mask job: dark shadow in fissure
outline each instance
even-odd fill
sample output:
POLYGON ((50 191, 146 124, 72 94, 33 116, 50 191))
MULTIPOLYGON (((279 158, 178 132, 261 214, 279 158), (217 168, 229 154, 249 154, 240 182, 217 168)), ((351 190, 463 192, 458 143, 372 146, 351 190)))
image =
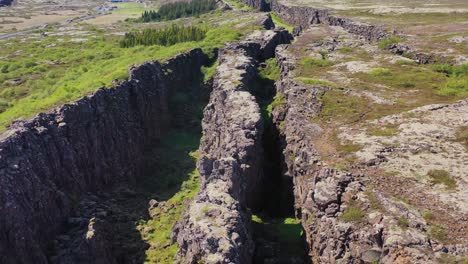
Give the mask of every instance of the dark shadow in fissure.
POLYGON ((137 228, 138 224, 150 220, 148 209, 150 200, 161 202, 166 201, 180 191, 182 183, 188 179, 190 174, 196 167, 196 159, 189 154, 198 149, 201 136, 201 121, 203 114, 203 109, 207 103, 212 86, 204 83, 202 75, 201 71, 192 78, 184 78, 184 85, 173 85, 169 83, 167 106, 169 114, 169 126, 163 129, 162 136, 156 140, 148 139, 147 146, 144 150, 142 166, 138 175, 130 182, 121 182, 99 193, 89 193, 74 199, 74 208, 70 217, 73 221, 66 224, 66 231, 59 235, 50 251, 49 258, 51 263, 130 263, 137 264, 144 263, 146 258, 146 251, 150 245, 143 240, 141 232, 137 228), (99 224, 94 233, 97 242, 85 241, 89 233, 88 224, 93 217, 99 224))
MULTIPOLYGON (((276 94, 276 90, 273 79, 266 78, 260 75, 254 87, 253 92, 260 106, 264 123, 264 131, 262 139, 264 153, 263 162, 263 170, 264 176, 262 188, 259 192, 262 202, 260 208, 251 208, 253 214, 252 219, 253 235, 256 246, 253 262, 257 264, 266 263, 298 263, 305 264, 310 263, 307 253, 307 247, 303 233, 303 229, 300 220, 296 219, 294 215, 294 204, 293 185, 292 178, 285 175, 284 158, 280 135, 278 129, 272 120, 271 113, 271 104, 274 100, 276 94)), ((262 67, 271 67, 270 63, 267 64, 262 67)))

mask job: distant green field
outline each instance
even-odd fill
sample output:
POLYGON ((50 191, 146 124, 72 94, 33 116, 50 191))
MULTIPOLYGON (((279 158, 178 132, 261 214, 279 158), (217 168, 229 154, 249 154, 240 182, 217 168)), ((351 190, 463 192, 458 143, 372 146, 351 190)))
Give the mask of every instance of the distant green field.
POLYGON ((221 27, 213 28, 208 28, 205 39, 200 41, 180 43, 168 47, 158 46, 137 46, 130 48, 119 48, 120 36, 107 35, 101 30, 90 27, 86 29, 92 32, 92 37, 82 37, 89 39, 84 42, 77 42, 77 37, 52 36, 24 42, 17 39, 3 42, 0 54, 3 58, 0 62, 0 130, 4 130, 14 119, 31 117, 37 113, 48 110, 63 103, 70 102, 94 91, 98 88, 111 85, 112 80, 122 80, 128 77, 127 70, 130 65, 141 63, 148 60, 163 60, 196 47, 202 47, 206 52, 210 52, 217 47, 221 47, 227 42, 239 40, 246 31, 253 30, 251 26, 236 29, 230 24, 221 27))

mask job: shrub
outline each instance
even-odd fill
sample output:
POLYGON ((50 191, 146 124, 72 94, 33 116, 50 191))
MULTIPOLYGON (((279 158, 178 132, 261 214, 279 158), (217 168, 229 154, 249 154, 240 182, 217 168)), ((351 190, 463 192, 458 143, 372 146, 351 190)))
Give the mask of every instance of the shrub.
POLYGON ((409 221, 408 219, 404 217, 400 217, 399 219, 398 217, 398 226, 402 228, 403 229, 407 229, 409 226, 409 221))
POLYGON ((389 48, 390 45, 399 43, 404 41, 404 39, 400 37, 394 36, 390 37, 388 37, 383 39, 379 42, 378 47, 381 49, 385 49, 389 48))
POLYGON ((349 206, 343 214, 339 216, 339 220, 340 219, 346 222, 353 222, 358 223, 362 222, 363 218, 364 218, 365 214, 361 209, 355 206, 349 206))
POLYGON ((435 239, 441 242, 442 242, 446 241, 447 237, 446 233, 445 228, 439 225, 435 225, 435 226, 430 227, 429 232, 430 236, 435 239))
POLYGON ((447 189, 453 189, 457 187, 457 183, 456 182, 450 175, 447 171, 443 170, 437 170, 433 169, 435 170, 431 170, 426 174, 431 178, 431 182, 434 184, 443 184, 445 185, 447 189))

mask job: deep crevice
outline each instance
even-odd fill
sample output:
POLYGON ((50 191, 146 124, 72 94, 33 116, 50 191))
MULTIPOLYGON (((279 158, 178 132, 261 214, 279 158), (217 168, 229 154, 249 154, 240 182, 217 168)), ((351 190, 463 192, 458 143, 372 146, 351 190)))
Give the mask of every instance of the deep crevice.
MULTIPOLYGON (((252 219, 253 227, 253 235, 256 246, 253 262, 257 264, 266 263, 310 263, 307 253, 307 245, 305 240, 304 233, 300 220, 295 218, 293 185, 292 178, 284 174, 286 171, 280 134, 278 129, 272 120, 271 115, 271 105, 276 94, 275 81, 276 80, 260 75, 252 91, 261 109, 264 122, 264 130, 262 138, 263 154, 263 173, 264 177, 262 187, 259 193, 262 202, 260 208, 251 208, 253 215, 252 219)), ((260 67, 271 67, 262 63, 260 67)))

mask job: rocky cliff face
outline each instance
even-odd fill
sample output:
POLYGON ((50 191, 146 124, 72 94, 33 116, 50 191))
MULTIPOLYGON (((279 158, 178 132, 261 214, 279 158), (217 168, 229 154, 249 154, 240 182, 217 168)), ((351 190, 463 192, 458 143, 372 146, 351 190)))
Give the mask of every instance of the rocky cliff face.
POLYGON ((356 34, 370 41, 377 41, 387 36, 389 34, 381 27, 364 23, 356 22, 350 19, 334 16, 330 14, 329 10, 325 9, 319 9, 310 7, 298 6, 288 6, 276 0, 271 1, 271 10, 278 14, 279 17, 286 22, 297 27, 306 28, 313 24, 327 24, 333 26, 340 26, 342 27, 351 33, 356 34))
POLYGON ((262 142, 263 122, 258 104, 252 94, 253 83, 257 77, 256 66, 257 62, 256 58, 265 59, 273 55, 274 48, 279 44, 289 42, 291 36, 285 31, 272 31, 256 32, 242 42, 228 45, 220 52, 219 63, 214 80, 213 90, 209 103, 204 111, 203 132, 200 148, 200 159, 197 165, 202 181, 201 189, 195 200, 191 204, 184 217, 174 228, 174 238, 179 244, 178 261, 185 263, 251 263, 255 247, 252 239, 250 213, 247 208, 255 207, 261 197, 258 196, 263 176, 262 169, 262 142))
POLYGON ((319 123, 313 121, 317 116, 322 106, 318 97, 330 87, 308 85, 294 80, 290 73, 297 61, 288 51, 288 46, 279 46, 277 50, 277 58, 281 65, 282 78, 276 82, 277 92, 284 95, 285 103, 273 109, 273 120, 280 132, 284 157, 284 175, 291 177, 294 184, 294 195, 296 216, 301 219, 309 247, 309 253, 314 263, 436 263, 434 252, 437 243, 427 237, 425 224, 417 212, 406 209, 391 199, 378 194, 374 197, 369 195, 370 189, 366 184, 369 176, 358 169, 354 169, 349 172, 334 168, 321 159, 314 140, 320 136, 323 130, 319 123), (367 210, 372 207, 372 203, 382 204, 385 209, 382 213, 370 213, 366 219, 358 221, 349 221, 343 216, 344 212, 367 210), (400 229, 394 215, 395 211, 411 220, 411 226, 406 230, 400 229))
POLYGON ((268 3, 264 0, 241 0, 241 2, 242 2, 253 8, 254 8, 259 11, 270 11, 270 7, 268 3))
MULTIPOLYGON (((42 113, 31 120, 17 121, 3 134, 0 143, 0 214, 4 216, 0 228, 0 259, 0 263, 47 263, 46 253, 53 237, 59 232, 77 200, 83 193, 100 191, 120 181, 135 181, 142 163, 142 155, 145 145, 158 140, 170 120, 167 101, 169 94, 185 83, 192 81, 197 73, 193 69, 198 68, 208 60, 199 48, 180 55, 162 64, 158 62, 149 62, 130 69, 130 79, 110 88, 101 89, 93 94, 61 107, 49 113, 42 113)), ((89 243, 82 249, 89 252, 107 251, 99 245, 99 234, 90 236, 89 243), (91 250, 85 250, 93 247, 93 243, 100 247, 91 250)), ((89 230, 94 230, 100 223, 93 223, 89 230)))

